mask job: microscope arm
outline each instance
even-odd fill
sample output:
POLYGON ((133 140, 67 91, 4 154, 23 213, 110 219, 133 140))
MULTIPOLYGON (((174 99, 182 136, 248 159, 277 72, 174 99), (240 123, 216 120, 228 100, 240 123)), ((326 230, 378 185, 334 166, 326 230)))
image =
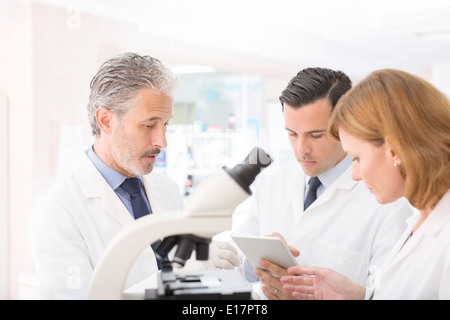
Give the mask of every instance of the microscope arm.
MULTIPOLYGON (((259 148, 254 148, 242 163, 237 165, 231 170, 225 167, 203 181, 192 195, 182 211, 162 213, 145 216, 128 225, 116 235, 106 249, 94 271, 87 295, 87 299, 120 299, 125 297, 123 291, 126 278, 133 263, 140 253, 150 244, 158 240, 173 236, 189 234, 205 238, 211 238, 217 233, 231 229, 232 213, 236 207, 251 195, 251 191, 249 187, 262 169, 268 166, 271 162, 270 156, 259 148)), ((157 273, 156 261, 155 257, 154 270, 149 270, 157 273)))
MULTIPOLYGON (((231 215, 227 216, 205 217, 184 217, 182 213, 177 211, 151 215, 143 217, 123 229, 112 241, 96 267, 88 291, 87 299, 121 299, 125 298, 123 291, 127 275, 133 263, 139 254, 151 243, 162 238, 174 235, 189 234, 194 234, 201 237, 210 238, 216 234, 231 228, 231 215)), ((155 261, 154 273, 158 272, 155 261)))

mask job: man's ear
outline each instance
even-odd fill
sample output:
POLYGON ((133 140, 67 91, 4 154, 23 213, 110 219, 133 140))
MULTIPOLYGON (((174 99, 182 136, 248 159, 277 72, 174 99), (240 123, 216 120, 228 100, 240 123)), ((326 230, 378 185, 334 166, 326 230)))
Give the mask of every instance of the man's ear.
POLYGON ((101 130, 101 132, 103 132, 109 135, 112 131, 112 127, 113 113, 109 110, 103 107, 99 107, 96 111, 95 116, 96 114, 96 119, 97 123, 101 130))

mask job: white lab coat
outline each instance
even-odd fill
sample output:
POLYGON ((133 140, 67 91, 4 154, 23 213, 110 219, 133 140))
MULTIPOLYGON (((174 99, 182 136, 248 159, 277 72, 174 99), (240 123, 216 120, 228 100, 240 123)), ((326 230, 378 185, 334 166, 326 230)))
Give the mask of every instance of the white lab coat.
POLYGON ((251 235, 267 235, 277 232, 284 236, 288 244, 300 249, 299 265, 306 265, 327 267, 342 273, 358 284, 364 285, 373 280, 374 273, 378 271, 391 249, 406 227, 405 220, 413 214, 412 208, 406 200, 402 199, 393 204, 385 205, 378 204, 375 198, 365 187, 363 182, 356 182, 351 179, 351 167, 346 170, 331 186, 327 188, 307 210, 303 212, 305 176, 298 162, 287 165, 263 172, 258 179, 255 189, 249 214, 245 220, 234 230, 232 234, 251 235))
POLYGON ((450 192, 449 190, 415 233, 406 242, 419 218, 419 213, 408 220, 408 227, 393 249, 389 257, 383 266, 375 282, 375 287, 373 299, 412 299, 417 300, 434 299, 450 299, 450 192))
MULTIPOLYGON (((87 156, 83 155, 74 170, 61 179, 35 204, 30 215, 30 247, 36 271, 42 287, 43 298, 70 299, 85 298, 92 273, 109 242, 123 227, 134 220, 121 201, 87 156)), ((162 174, 154 171, 150 174, 143 177, 144 186, 154 214, 181 209, 183 205, 182 197, 177 184, 162 174)), ((157 271, 156 260, 150 245, 136 260, 127 278, 126 288, 148 277, 157 271)))

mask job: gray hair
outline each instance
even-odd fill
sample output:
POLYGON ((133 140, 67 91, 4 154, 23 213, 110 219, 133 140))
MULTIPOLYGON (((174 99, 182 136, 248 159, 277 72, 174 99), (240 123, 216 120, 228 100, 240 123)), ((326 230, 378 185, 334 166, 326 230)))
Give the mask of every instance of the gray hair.
POLYGON ((149 56, 145 56, 134 53, 123 53, 104 62, 97 73, 91 81, 90 86, 91 91, 90 93, 88 107, 88 116, 93 136, 100 135, 100 129, 97 123, 95 113, 99 107, 107 108, 119 116, 128 111, 131 107, 129 102, 136 97, 136 92, 144 88, 152 88, 156 93, 160 93, 173 98, 176 91, 179 85, 179 80, 173 72, 159 60, 149 56))

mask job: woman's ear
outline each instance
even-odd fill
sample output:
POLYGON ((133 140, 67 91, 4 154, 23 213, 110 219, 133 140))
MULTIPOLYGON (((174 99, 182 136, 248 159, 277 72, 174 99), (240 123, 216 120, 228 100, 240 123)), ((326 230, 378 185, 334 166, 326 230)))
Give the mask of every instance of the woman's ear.
POLYGON ((98 126, 99 126, 102 133, 110 134, 112 131, 111 126, 112 128, 112 124, 113 114, 110 110, 103 107, 99 107, 96 111, 95 116, 96 114, 96 119, 98 126))
POLYGON ((393 165, 396 167, 400 167, 402 163, 401 160, 396 153, 392 148, 389 142, 389 138, 387 136, 385 139, 386 147, 386 149, 388 153, 388 158, 389 156, 392 160, 393 165))

